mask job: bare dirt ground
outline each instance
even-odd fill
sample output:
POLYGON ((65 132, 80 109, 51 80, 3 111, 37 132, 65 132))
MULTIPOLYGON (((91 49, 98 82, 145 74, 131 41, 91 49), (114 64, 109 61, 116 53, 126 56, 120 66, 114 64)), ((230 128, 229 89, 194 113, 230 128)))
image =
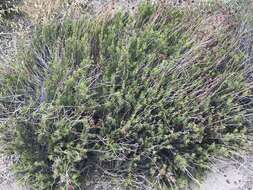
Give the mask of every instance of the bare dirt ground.
POLYGON ((190 190, 199 190, 197 189, 204 190, 252 190, 253 188, 253 157, 251 156, 245 156, 240 162, 236 160, 220 160, 214 161, 214 163, 212 167, 212 172, 207 172, 204 180, 203 183, 201 183, 200 187, 193 186, 190 190))

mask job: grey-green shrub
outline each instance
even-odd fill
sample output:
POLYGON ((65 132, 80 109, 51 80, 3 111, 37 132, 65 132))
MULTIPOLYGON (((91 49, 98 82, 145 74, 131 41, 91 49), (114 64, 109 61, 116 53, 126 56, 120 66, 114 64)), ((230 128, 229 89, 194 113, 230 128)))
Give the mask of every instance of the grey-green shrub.
POLYGON ((1 0, 0 3, 0 21, 1 23, 3 19, 9 18, 18 13, 18 9, 17 6, 19 2, 20 4, 21 0, 1 0))
POLYGON ((8 153, 14 153, 20 157, 15 166, 15 171, 25 177, 35 189, 85 189, 86 182, 96 172, 125 177, 123 185, 131 189, 136 182, 141 181, 145 184, 143 177, 151 182, 159 181, 165 189, 174 186, 185 187, 192 178, 200 179, 206 169, 211 158, 221 156, 230 157, 235 152, 243 151, 247 144, 246 107, 249 103, 250 89, 244 78, 242 63, 246 56, 236 47, 234 28, 225 28, 217 34, 213 34, 201 47, 202 40, 197 37, 199 20, 193 13, 179 7, 167 8, 144 3, 133 17, 127 13, 120 13, 105 19, 71 21, 67 20, 60 24, 54 23, 36 29, 30 49, 22 51, 21 60, 9 74, 3 75, 0 85, 2 116, 7 121, 0 125, 8 153))

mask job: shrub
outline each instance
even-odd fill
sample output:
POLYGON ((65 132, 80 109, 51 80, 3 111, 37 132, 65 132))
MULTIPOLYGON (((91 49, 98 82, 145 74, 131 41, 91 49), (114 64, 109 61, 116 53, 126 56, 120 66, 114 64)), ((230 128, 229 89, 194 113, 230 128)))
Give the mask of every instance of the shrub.
POLYGON ((16 6, 18 2, 19 4, 20 0, 1 0, 0 3, 0 20, 2 16, 3 17, 8 17, 17 12, 17 10, 16 6))
POLYGON ((118 13, 114 16, 103 19, 68 21, 59 24, 55 23, 38 28, 33 38, 32 45, 27 51, 23 50, 19 63, 14 65, 14 69, 3 75, 0 85, 2 117, 7 120, 0 126, 8 152, 20 156, 14 170, 26 178, 35 189, 85 189, 86 182, 96 173, 105 174, 110 178, 122 176, 125 180, 122 185, 141 188, 150 181, 151 183, 160 182, 163 187, 170 188, 174 186, 185 187, 190 180, 200 179, 211 158, 220 156, 229 157, 243 150, 247 143, 246 110, 250 103, 249 96, 250 90, 244 78, 242 62, 246 57, 237 47, 236 30, 230 25, 211 34, 206 34, 200 38, 199 19, 193 13, 179 7, 166 8, 145 3, 138 8, 138 12, 133 16, 126 13, 118 13))

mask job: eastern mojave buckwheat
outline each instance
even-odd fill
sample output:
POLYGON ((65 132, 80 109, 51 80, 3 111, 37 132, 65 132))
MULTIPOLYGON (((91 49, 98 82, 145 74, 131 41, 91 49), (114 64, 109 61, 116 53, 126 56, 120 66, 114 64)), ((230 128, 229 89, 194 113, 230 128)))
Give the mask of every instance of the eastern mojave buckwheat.
POLYGON ((4 136, 3 140, 7 146, 6 152, 18 154, 19 159, 14 168, 18 176, 22 173, 22 178, 28 180, 34 189, 85 189, 92 176, 104 176, 112 181, 120 178, 120 186, 130 189, 141 189, 147 186, 157 189, 184 188, 191 181, 201 180, 204 171, 208 169, 211 157, 230 157, 247 149, 248 139, 248 123, 247 114, 251 108, 250 84, 245 79, 243 62, 246 56, 238 47, 236 28, 237 21, 225 23, 226 19, 233 16, 224 13, 222 20, 224 27, 215 26, 210 27, 201 20, 201 14, 179 7, 166 7, 149 3, 142 3, 134 15, 122 11, 91 19, 65 20, 61 23, 54 22, 44 26, 39 26, 33 35, 31 45, 20 54, 20 61, 14 65, 12 70, 4 74, 0 83, 0 89, 2 115, 8 117, 7 122, 1 124, 1 132, 4 136))

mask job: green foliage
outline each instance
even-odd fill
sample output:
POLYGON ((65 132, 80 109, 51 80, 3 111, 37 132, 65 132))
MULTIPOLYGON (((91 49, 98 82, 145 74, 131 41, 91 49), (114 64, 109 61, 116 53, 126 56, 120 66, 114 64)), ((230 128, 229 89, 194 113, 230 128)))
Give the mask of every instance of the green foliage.
MULTIPOLYGON (((20 0, 0 0, 0 33, 3 32, 3 33, 11 31, 11 29, 16 29, 20 26, 13 20, 15 20, 15 16, 21 16, 21 12, 18 7, 18 4, 22 1, 20 0)), ((3 41, 3 39, 0 40, 3 41)))
POLYGON ((3 18, 7 18, 10 17, 18 12, 18 10, 16 6, 20 1, 21 3, 21 0, 1 0, 0 3, 0 22, 3 18))
POLYGON ((20 158, 15 167, 17 173, 24 174, 35 189, 65 189, 72 186, 76 189, 85 188, 85 183, 95 169, 99 172, 107 171, 112 174, 125 177, 127 186, 131 187, 134 180, 141 180, 142 175, 152 182, 159 180, 167 189, 174 183, 179 187, 186 186, 193 176, 198 177, 207 169, 210 158, 214 156, 232 156, 234 151, 246 144, 246 114, 242 99, 248 96, 249 90, 244 79, 241 63, 245 56, 231 45, 227 39, 234 37, 230 31, 223 31, 218 35, 213 35, 212 44, 207 43, 205 48, 200 47, 195 35, 198 31, 191 26, 198 23, 198 19, 193 19, 189 23, 189 13, 179 8, 163 8, 148 4, 142 4, 135 16, 124 13, 118 13, 113 18, 105 20, 77 21, 65 21, 61 24, 52 24, 37 29, 30 49, 22 52, 22 61, 17 64, 17 72, 5 75, 0 84, 0 96, 5 97, 1 104, 6 113, 13 112, 8 121, 0 127, 10 153, 16 153, 20 158), (10 99, 15 94, 15 99, 10 99))

